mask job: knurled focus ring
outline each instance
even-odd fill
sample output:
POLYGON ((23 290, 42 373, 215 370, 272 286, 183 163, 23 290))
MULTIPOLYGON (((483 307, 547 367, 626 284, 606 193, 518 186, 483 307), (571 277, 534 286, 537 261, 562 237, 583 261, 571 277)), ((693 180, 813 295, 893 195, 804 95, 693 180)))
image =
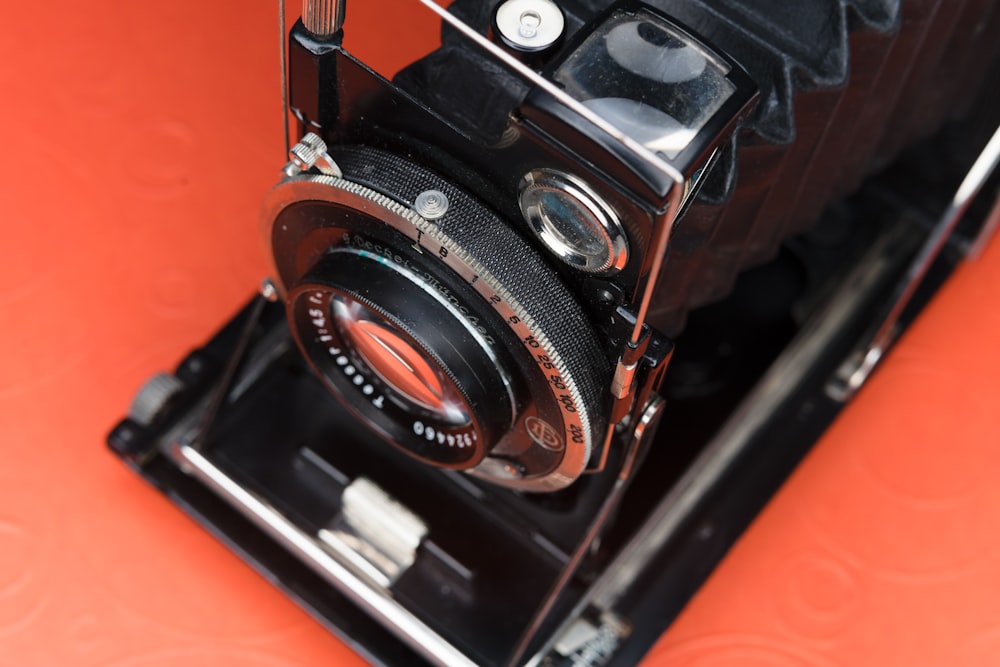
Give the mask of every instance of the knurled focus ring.
MULTIPOLYGON (((523 480, 508 485, 529 490, 554 490, 574 481, 586 464, 595 441, 602 437, 605 425, 600 413, 602 392, 610 371, 592 328, 571 293, 529 243, 477 201, 429 171, 394 156, 367 148, 339 149, 335 157, 349 180, 315 176, 300 178, 277 188, 268 201, 272 222, 292 201, 327 199, 357 210, 368 209, 411 236, 454 272, 454 277, 475 289, 493 307, 502 324, 514 331, 541 370, 553 399, 561 405, 567 451, 564 464, 543 479, 523 480), (441 189, 451 203, 448 214, 433 223, 426 221, 409 208, 418 194, 430 189, 441 189)), ((291 254, 284 223, 271 229, 277 267, 285 285, 294 284, 301 276, 286 258, 291 254)), ((542 428, 540 437, 550 437, 542 428)))

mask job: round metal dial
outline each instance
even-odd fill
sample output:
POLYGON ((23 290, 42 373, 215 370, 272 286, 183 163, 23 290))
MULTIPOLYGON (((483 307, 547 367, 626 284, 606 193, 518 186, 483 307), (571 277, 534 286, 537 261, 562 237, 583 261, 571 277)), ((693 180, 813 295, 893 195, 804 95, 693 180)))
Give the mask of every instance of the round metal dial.
POLYGON ((296 340, 327 385, 379 434, 412 455, 436 465, 459 468, 502 485, 534 491, 556 490, 569 484, 583 471, 595 440, 604 436, 600 402, 610 371, 592 329, 572 295, 532 247, 474 198, 428 171, 399 158, 369 149, 341 149, 336 158, 346 177, 300 176, 277 186, 266 203, 265 219, 296 340), (418 194, 433 189, 443 191, 449 202, 447 214, 431 223, 411 209, 418 194))
POLYGON ((538 169, 525 174, 520 183, 519 203, 523 216, 539 239, 554 256, 570 266, 583 272, 600 274, 617 272, 627 264, 628 256, 627 236, 615 212, 580 179, 554 170, 538 169))
POLYGON ((535 52, 545 50, 557 42, 562 35, 565 27, 565 19, 558 5, 551 0, 506 0, 497 9, 495 15, 496 26, 504 42, 513 49, 526 52, 535 52))

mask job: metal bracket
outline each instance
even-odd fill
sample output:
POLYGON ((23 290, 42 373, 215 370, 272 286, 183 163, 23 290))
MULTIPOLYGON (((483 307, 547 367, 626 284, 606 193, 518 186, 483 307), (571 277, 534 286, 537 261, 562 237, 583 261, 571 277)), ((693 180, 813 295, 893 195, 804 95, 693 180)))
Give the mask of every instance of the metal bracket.
POLYGON ((320 530, 318 536, 321 541, 376 583, 388 589, 415 561, 417 550, 428 532, 426 523, 370 480, 358 478, 345 488, 342 497, 342 511, 327 528, 320 530))
POLYGON ((624 638, 629 636, 632 628, 622 619, 612 612, 604 612, 593 622, 584 616, 579 617, 558 636, 553 647, 554 652, 572 661, 573 667, 603 667, 614 654, 624 638))
POLYGON ((260 288, 260 295, 252 305, 252 309, 231 356, 214 391, 209 398, 209 402, 202 416, 197 431, 191 444, 192 449, 200 451, 208 446, 212 430, 221 409, 228 399, 247 356, 247 352, 267 302, 277 299, 277 290, 271 279, 265 279, 260 288))

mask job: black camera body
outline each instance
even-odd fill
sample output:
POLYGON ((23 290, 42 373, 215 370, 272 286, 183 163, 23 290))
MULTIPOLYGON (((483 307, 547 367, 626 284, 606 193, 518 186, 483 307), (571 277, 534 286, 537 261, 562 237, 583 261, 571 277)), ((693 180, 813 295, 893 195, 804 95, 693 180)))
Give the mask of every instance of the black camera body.
MULTIPOLYGON (((864 55, 913 73, 906 86, 919 87, 923 71, 888 58, 922 24, 906 21, 870 2, 854 38, 841 0, 817 0, 776 15, 766 2, 599 2, 588 0, 456 0, 446 12, 431 0, 418 0, 444 20, 441 47, 387 81, 343 49, 344 2, 309 0, 287 43, 288 109, 299 125, 281 181, 265 198, 260 227, 273 257, 273 281, 214 338, 146 386, 108 440, 116 453, 374 663, 405 665, 634 665, 838 411, 848 394, 830 389, 867 335, 928 231, 922 224, 951 193, 939 177, 968 167, 935 162, 931 180, 910 179, 901 191, 890 173, 825 217, 819 233, 776 245, 797 229, 781 216, 808 193, 843 189, 853 154, 834 136, 861 104, 872 77, 848 84, 827 72, 851 40, 866 38, 864 55), (727 284, 738 270, 777 252, 777 259, 740 279, 731 298, 695 314, 673 349, 684 312, 727 284)), ((924 132, 941 120, 932 109, 893 129, 891 94, 864 117, 882 114, 886 132, 924 132)), ((875 144, 866 124, 853 132, 854 143, 875 144)), ((968 54, 989 48, 982 40, 968 44, 968 54)))
POLYGON ((466 48, 462 59, 413 68, 399 77, 413 93, 376 75, 339 47, 339 32, 318 39, 301 23, 291 32, 290 103, 301 124, 315 132, 344 181, 304 163, 267 200, 263 221, 296 338, 316 370, 381 436, 423 460, 526 491, 552 491, 570 485, 583 471, 603 471, 616 428, 649 420, 671 344, 644 323, 671 229, 698 176, 751 106, 756 90, 745 71, 651 8, 621 2, 570 34, 559 30, 547 59, 535 48, 525 52, 540 81, 574 92, 568 107, 544 86, 510 85, 494 55, 466 48), (358 360, 358 339, 344 322, 350 317, 364 318, 365 340, 381 349, 415 350, 422 373, 402 372, 407 389, 386 380, 395 361, 358 360), (605 132, 579 110, 631 123, 632 136, 605 132), (452 398, 419 400, 412 392, 451 392, 452 398), (341 306, 341 325, 327 319, 332 299, 341 306), (384 321, 380 341, 370 339, 376 319, 384 321), (379 300, 409 301, 383 308, 379 300), (482 112, 453 111, 486 105, 482 112), (444 208, 427 207, 427 196, 444 208))

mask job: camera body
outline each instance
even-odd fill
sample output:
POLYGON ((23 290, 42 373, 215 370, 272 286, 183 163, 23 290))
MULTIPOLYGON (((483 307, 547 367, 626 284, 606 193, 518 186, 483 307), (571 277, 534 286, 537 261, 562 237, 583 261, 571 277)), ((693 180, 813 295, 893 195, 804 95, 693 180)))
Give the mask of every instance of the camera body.
MULTIPOLYGON (((800 200, 815 208, 862 173, 846 167, 879 142, 895 148, 939 123, 942 113, 920 104, 913 123, 869 77, 830 74, 851 42, 864 40, 854 67, 899 76, 900 89, 927 88, 929 54, 911 55, 923 66, 900 64, 921 25, 871 3, 854 8, 865 24, 849 35, 844 2, 815 0, 776 14, 766 1, 700 3, 567 0, 454 1, 446 12, 431 0, 418 0, 444 20, 441 46, 388 81, 343 49, 344 2, 310 0, 289 38, 287 106, 299 125, 281 181, 265 198, 260 226, 273 260, 273 281, 212 339, 146 386, 108 440, 112 450, 374 663, 403 665, 635 664, 842 406, 845 396, 829 389, 856 351, 928 231, 922 223, 951 192, 939 177, 960 173, 969 163, 932 160, 931 179, 879 177, 860 196, 830 212, 815 235, 793 239, 762 271, 744 275, 731 298, 694 314, 675 351, 672 339, 683 317, 667 317, 706 300, 796 230, 784 215, 800 200), (694 265, 696 279, 676 279, 694 265)), ((989 37, 969 42, 966 56, 992 49, 989 37)), ((978 137, 978 121, 958 131, 960 138, 978 137)), ((978 90, 971 72, 954 85, 978 90)))
POLYGON ((547 14, 533 31, 558 23, 542 46, 513 44, 496 28, 505 62, 479 44, 467 44, 460 57, 404 70, 401 86, 380 78, 340 47, 340 28, 319 37, 300 23, 291 31, 290 108, 313 138, 295 148, 286 179, 267 199, 263 221, 294 335, 319 376, 381 436, 421 460, 525 491, 551 491, 567 487, 585 471, 603 471, 617 431, 649 423, 657 408, 656 387, 667 364, 672 343, 645 324, 670 231, 701 176, 750 108, 757 90, 743 69, 655 10, 635 3, 618 3, 573 31, 554 2, 502 3, 495 20, 512 4, 520 17, 547 14), (530 72, 528 83, 511 84, 510 62, 530 72))

